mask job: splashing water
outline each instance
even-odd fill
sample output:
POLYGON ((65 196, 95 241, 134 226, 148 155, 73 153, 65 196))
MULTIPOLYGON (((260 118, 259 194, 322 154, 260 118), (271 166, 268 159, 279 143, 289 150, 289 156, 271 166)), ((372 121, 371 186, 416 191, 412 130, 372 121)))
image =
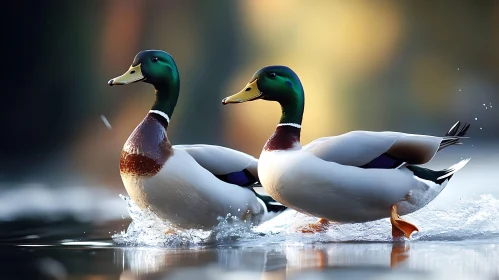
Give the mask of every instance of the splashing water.
MULTIPOLYGON (((137 207, 128 197, 121 196, 128 204, 129 211, 133 221, 127 230, 113 236, 116 243, 129 245, 164 246, 203 245, 238 241, 258 245, 274 243, 300 244, 322 242, 392 242, 391 225, 388 218, 366 223, 347 224, 331 223, 327 232, 312 234, 304 234, 296 230, 297 227, 317 222, 317 218, 313 217, 291 210, 287 210, 280 214, 271 213, 264 217, 265 222, 255 227, 251 224, 240 221, 233 217, 219 218, 220 223, 212 231, 194 230, 176 230, 175 234, 164 234, 173 229, 171 225, 159 219, 150 211, 144 211, 137 207)), ((452 208, 444 210, 434 208, 430 205, 403 218, 419 227, 420 231, 413 234, 410 241, 449 241, 472 240, 499 239, 499 200, 488 194, 474 199, 460 200, 452 208)))
MULTIPOLYGON (((431 241, 450 241, 488 239, 499 239, 499 200, 488 194, 474 199, 461 200, 452 208, 445 210, 435 209, 430 205, 402 218, 418 226, 420 231, 413 234, 410 240, 431 241)), ((332 223, 326 233, 312 234, 301 234, 294 231, 297 226, 317 222, 317 218, 312 217, 293 211, 288 211, 262 225, 255 230, 267 233, 271 232, 275 234, 273 242, 294 241, 303 243, 314 242, 346 242, 350 241, 365 242, 385 242, 392 241, 391 232, 391 225, 388 218, 365 223, 348 224, 332 223)))
POLYGON ((105 125, 108 129, 112 129, 112 127, 110 123, 107 118, 103 115, 100 115, 101 118, 105 125))
MULTIPOLYGON (((212 243, 217 243, 232 242, 242 238, 250 239, 255 238, 259 235, 251 229, 255 228, 252 223, 241 221, 236 217, 228 215, 226 218, 218 217, 219 224, 210 231, 197 229, 184 230, 176 228, 171 224, 158 218, 152 211, 140 209, 129 197, 121 195, 119 196, 128 203, 128 210, 132 220, 127 230, 112 236, 113 240, 119 244, 139 246, 185 246, 206 245, 212 243)), ((270 213, 263 217, 264 221, 274 216, 270 213)))
POLYGON ((176 231, 176 234, 168 234, 174 229, 171 224, 161 220, 153 213, 149 210, 142 211, 128 196, 119 195, 120 197, 128 203, 128 210, 132 221, 127 230, 112 236, 112 237, 116 243, 121 244, 131 245, 162 246, 189 245, 193 243, 195 244, 207 237, 202 234, 205 232, 195 232, 193 236, 189 231, 176 231))

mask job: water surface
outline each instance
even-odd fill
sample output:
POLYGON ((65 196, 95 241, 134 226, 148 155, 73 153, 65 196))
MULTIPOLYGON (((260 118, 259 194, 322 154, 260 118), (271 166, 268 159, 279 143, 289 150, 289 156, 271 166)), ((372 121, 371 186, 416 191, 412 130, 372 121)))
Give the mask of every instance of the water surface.
MULTIPOLYGON (((477 161, 473 156, 469 165, 456 175, 444 191, 426 207, 403 218, 419 226, 421 232, 415 233, 410 240, 392 240, 389 219, 360 224, 332 224, 326 232, 315 234, 303 234, 296 231, 299 226, 314 222, 315 218, 288 210, 257 227, 226 217, 212 233, 193 230, 167 234, 170 225, 157 219, 152 213, 138 209, 127 197, 90 188, 76 188, 60 190, 31 185, 14 188, 0 193, 0 279, 240 279, 413 279, 499 279, 499 199, 497 149, 482 154, 477 161)), ((447 158, 444 152, 442 161, 435 163, 433 167, 446 167, 459 160, 459 155, 450 153, 447 158)), ((470 156, 464 150, 463 157, 470 156)))

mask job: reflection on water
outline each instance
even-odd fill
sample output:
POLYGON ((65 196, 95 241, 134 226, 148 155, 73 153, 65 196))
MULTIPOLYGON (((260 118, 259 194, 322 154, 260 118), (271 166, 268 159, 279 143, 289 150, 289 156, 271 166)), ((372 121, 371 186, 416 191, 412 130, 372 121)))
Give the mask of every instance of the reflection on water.
POLYGON ((118 247, 111 241, 68 241, 56 244, 10 244, 0 245, 0 261, 2 268, 2 279, 85 279, 148 279, 318 279, 388 279, 399 277, 414 279, 488 279, 499 276, 499 242, 495 241, 424 242, 368 243, 345 243, 281 244, 250 246, 242 244, 171 248, 147 247, 118 247))
POLYGON ((138 248, 116 249, 118 258, 122 257, 122 263, 124 270, 120 279, 157 279, 160 275, 166 279, 202 279, 204 274, 209 279, 233 279, 232 276, 246 275, 252 279, 327 279, 340 276, 344 279, 367 279, 392 276, 395 271, 398 276, 408 276, 412 279, 439 279, 443 276, 458 279, 469 277, 476 279, 499 276, 499 269, 496 264, 499 260, 499 244, 477 243, 432 243, 419 242, 411 244, 403 243, 341 243, 305 245, 282 245, 247 247, 200 248, 192 250, 170 250, 146 248, 138 248))

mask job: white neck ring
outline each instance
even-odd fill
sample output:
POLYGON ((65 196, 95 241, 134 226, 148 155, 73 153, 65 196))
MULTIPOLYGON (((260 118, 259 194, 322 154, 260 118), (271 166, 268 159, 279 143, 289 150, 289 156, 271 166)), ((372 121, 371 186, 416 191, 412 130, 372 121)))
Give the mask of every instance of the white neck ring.
POLYGON ((165 113, 161 111, 157 110, 150 110, 149 113, 153 113, 157 114, 161 116, 169 123, 170 121, 169 116, 165 113))
POLYGON ((278 127, 283 126, 291 126, 297 128, 301 128, 301 125, 300 124, 292 123, 280 123, 276 126, 278 127))

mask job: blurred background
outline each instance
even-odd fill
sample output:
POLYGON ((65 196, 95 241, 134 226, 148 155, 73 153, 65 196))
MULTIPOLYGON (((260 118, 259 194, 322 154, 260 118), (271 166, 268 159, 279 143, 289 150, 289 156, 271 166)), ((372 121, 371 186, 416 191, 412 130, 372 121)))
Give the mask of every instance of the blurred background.
MULTIPOLYGON (((472 157, 470 164, 454 177, 453 182, 431 205, 432 209, 459 208, 460 199, 483 195, 490 201, 499 196, 499 142, 499 1, 436 1, 244 0, 146 0, 64 0, 31 1, 6 1, 2 6, 1 82, 0 187, 0 245, 8 243, 43 244, 55 240, 78 245, 81 240, 109 239, 113 233, 126 229, 130 221, 126 203, 117 195, 126 193, 119 174, 119 154, 126 139, 147 113, 154 99, 153 87, 144 83, 110 88, 106 81, 125 72, 138 52, 145 49, 164 49, 175 58, 180 72, 181 94, 168 131, 172 144, 216 144, 238 149, 256 157, 278 122, 280 111, 277 104, 261 101, 222 107, 221 99, 240 90, 260 67, 275 64, 287 65, 297 72, 305 88, 306 104, 302 133, 303 145, 319 137, 344 133, 353 130, 396 131, 443 136, 457 120, 471 123, 470 137, 463 146, 444 149, 429 167, 445 168, 463 158, 472 157)), ((102 275, 120 274, 126 268, 125 259, 136 253, 138 267, 172 260, 159 253, 157 263, 151 253, 125 249, 98 254, 93 251, 47 249, 34 251, 28 247, 0 250, 0 271, 13 271, 14 279, 40 279, 19 273, 30 273, 38 269, 56 280, 64 272, 90 276, 76 279, 116 279, 102 275)), ((210 252, 208 257, 197 257, 196 263, 231 260, 222 253, 210 252)), ((182 265, 189 265, 188 258, 172 252, 182 265)))
MULTIPOLYGON (((297 72, 304 86, 307 99, 301 140, 304 144, 318 137, 339 134, 354 130, 387 130, 443 136, 457 120, 471 123, 470 138, 464 146, 447 149, 438 162, 440 169, 465 157, 473 157, 471 170, 497 167, 499 120, 499 1, 320 1, 276 0, 219 1, 111 0, 52 1, 10 1, 3 6, 2 29, 2 135, 0 142, 0 220, 6 221, 25 216, 56 218, 59 212, 77 213, 82 220, 112 219, 126 215, 126 205, 117 195, 126 193, 119 175, 119 157, 122 146, 132 131, 147 113, 154 99, 153 87, 143 83, 110 88, 106 81, 127 71, 137 52, 144 49, 161 49, 169 52, 176 60, 181 78, 180 98, 169 128, 169 137, 173 144, 207 143, 231 147, 258 157, 262 146, 274 129, 280 114, 277 104, 262 101, 223 107, 220 102, 222 98, 241 89, 259 68, 273 64, 287 65, 297 72)), ((481 176, 462 178, 477 185, 470 189, 475 192, 485 185, 484 194, 497 191, 481 172, 481 176)))

